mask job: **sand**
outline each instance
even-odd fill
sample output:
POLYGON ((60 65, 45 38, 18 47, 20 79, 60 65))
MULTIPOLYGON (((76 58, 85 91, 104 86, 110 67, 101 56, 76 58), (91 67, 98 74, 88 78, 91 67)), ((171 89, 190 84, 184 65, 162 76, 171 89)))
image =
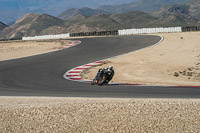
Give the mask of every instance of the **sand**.
POLYGON ((18 97, 0 97, 0 132, 3 133, 13 132, 18 133, 44 133, 42 132, 76 133, 80 132, 87 133, 110 133, 114 132, 119 133, 140 133, 147 132, 151 133, 160 132, 164 133, 191 132, 197 133, 200 132, 200 100, 190 99, 104 99, 98 98, 94 99, 82 98, 58 98, 18 97))
POLYGON ((0 61, 14 59, 19 58, 36 55, 41 54, 42 54, 55 51, 62 47, 63 45, 67 45, 72 43, 72 41, 66 40, 42 40, 38 41, 9 41, 3 42, 5 41, 0 42, 0 61))
POLYGON ((131 83, 135 84, 156 85, 163 85, 200 86, 200 32, 185 32, 181 33, 168 33, 158 34, 164 37, 164 40, 160 44, 134 52, 113 58, 108 59, 104 62, 109 62, 101 66, 95 67, 88 69, 82 73, 83 78, 92 80, 99 68, 105 68, 112 65, 115 70, 115 75, 112 82, 117 83, 131 83))

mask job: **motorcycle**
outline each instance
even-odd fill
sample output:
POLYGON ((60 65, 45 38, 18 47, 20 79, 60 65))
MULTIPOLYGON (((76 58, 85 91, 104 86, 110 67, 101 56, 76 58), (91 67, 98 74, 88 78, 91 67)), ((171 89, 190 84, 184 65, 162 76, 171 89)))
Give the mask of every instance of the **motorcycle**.
POLYGON ((108 83, 112 78, 114 74, 114 71, 111 72, 106 70, 107 69, 100 69, 95 77, 91 83, 91 85, 92 85, 96 84, 102 86, 100 85, 108 84, 108 83))

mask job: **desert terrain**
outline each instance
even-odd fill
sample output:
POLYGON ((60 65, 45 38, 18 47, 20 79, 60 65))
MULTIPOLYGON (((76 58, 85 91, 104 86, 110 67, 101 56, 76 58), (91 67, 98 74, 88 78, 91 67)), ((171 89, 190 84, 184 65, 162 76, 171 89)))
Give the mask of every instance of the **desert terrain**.
MULTIPOLYGON (((24 132, 86 132, 90 133, 113 132, 123 133, 132 132, 161 132, 165 133, 186 132, 200 132, 200 99, 136 99, 102 98, 69 98, 47 97, 0 97, 0 132, 4 133, 11 132, 19 133, 24 132)), ((199 85, 199 64, 200 60, 199 52, 200 32, 189 32, 187 33, 179 33, 161 34, 164 38, 163 42, 157 45, 134 52, 106 60, 104 65, 92 68, 84 72, 84 77, 87 78, 92 79, 96 73, 98 68, 113 65, 115 69, 115 76, 112 82, 135 83, 139 83, 157 85, 178 85, 182 84, 187 85, 199 85), (124 69, 124 73, 117 73, 124 69)), ((72 43, 70 42, 40 42, 34 41, 32 42, 28 42, 0 43, 0 54, 1 60, 5 60, 28 56, 54 51, 59 49, 63 44, 72 43)))
POLYGON ((113 66, 115 70, 115 75, 112 82, 117 83, 129 83, 134 84, 155 85, 178 86, 200 86, 200 32, 185 32, 181 33, 166 33, 158 34, 164 37, 164 40, 160 44, 156 45, 133 52, 105 60, 103 65, 90 68, 86 70, 82 73, 83 78, 92 80, 96 74, 99 68, 106 68, 109 66, 113 66))
POLYGON ((19 58, 36 55, 41 54, 42 54, 55 51, 60 49, 62 46, 67 45, 72 43, 72 41, 66 40, 40 40, 36 41, 1 41, 0 44, 0 61, 14 59, 19 58))

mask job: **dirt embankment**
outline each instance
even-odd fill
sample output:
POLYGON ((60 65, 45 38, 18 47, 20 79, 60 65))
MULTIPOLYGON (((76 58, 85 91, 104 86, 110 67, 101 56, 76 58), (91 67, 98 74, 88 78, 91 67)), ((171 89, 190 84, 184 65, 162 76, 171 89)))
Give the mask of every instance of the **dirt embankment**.
POLYGON ((99 68, 105 68, 111 65, 114 66, 115 71, 115 75, 112 81, 116 83, 131 83, 153 85, 173 85, 200 86, 200 32, 186 32, 184 33, 168 33, 158 34, 164 37, 164 40, 160 44, 144 49, 117 57, 109 59, 105 62, 110 62, 101 66, 95 67, 90 68, 92 69, 87 70, 82 74, 85 79, 93 79, 95 75, 99 68))
POLYGON ((35 55, 51 52, 58 50, 58 49, 64 45, 67 45, 72 43, 72 41, 64 40, 39 40, 37 41, 14 41, 0 42, 0 61, 6 60, 20 58, 35 55))
POLYGON ((101 99, 73 98, 46 98, 8 97, 0 97, 0 132, 3 133, 13 132, 18 133, 27 132, 72 132, 105 133, 110 133, 115 132, 119 133, 146 132, 160 132, 164 133, 186 132, 200 132, 200 100, 174 99, 101 99))

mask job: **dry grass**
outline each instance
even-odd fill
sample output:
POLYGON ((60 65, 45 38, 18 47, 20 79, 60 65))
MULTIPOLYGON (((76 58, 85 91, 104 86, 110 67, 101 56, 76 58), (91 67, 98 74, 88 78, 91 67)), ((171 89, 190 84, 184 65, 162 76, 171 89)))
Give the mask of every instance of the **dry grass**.
POLYGON ((46 132, 80 132, 97 133, 108 132, 106 133, 115 132, 119 133, 136 132, 160 132, 164 133, 186 132, 193 132, 197 133, 200 132, 200 100, 172 99, 107 99, 67 98, 47 98, 5 97, 0 97, 0 132, 3 133, 13 132, 18 133, 24 133, 37 132, 41 133, 46 132))

